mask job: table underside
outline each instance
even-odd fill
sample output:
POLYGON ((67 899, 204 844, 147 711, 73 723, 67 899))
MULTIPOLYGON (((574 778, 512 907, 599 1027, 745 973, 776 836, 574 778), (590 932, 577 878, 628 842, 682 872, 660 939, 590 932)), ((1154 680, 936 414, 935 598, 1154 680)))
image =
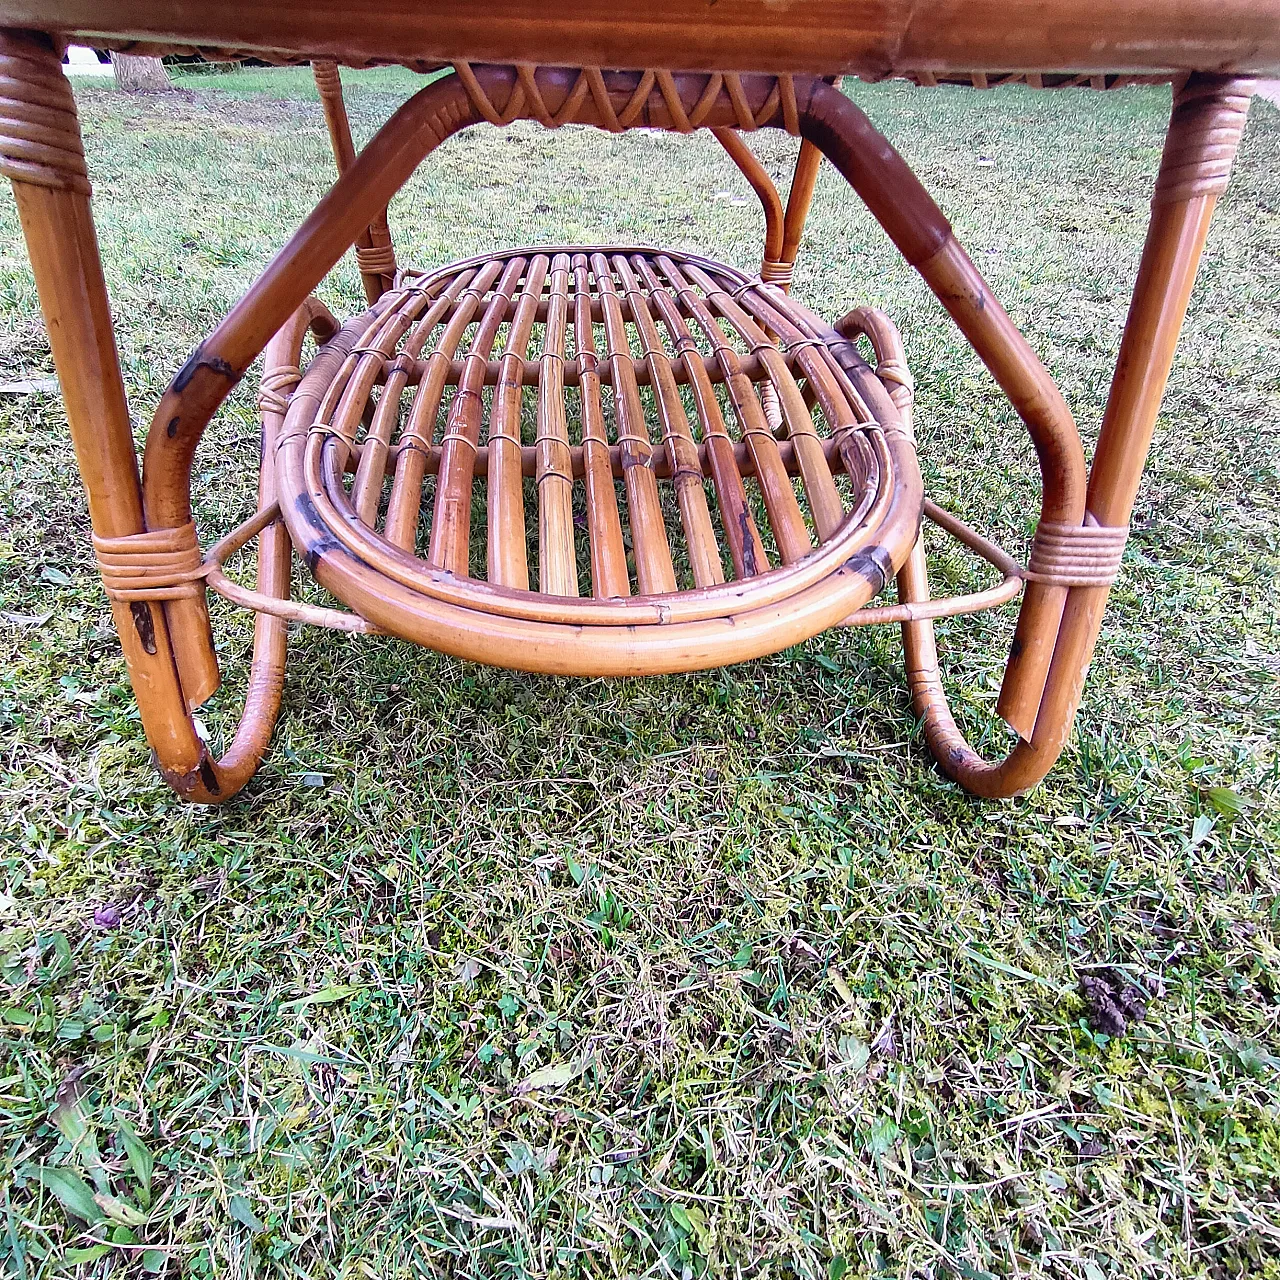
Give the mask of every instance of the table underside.
POLYGON ((553 6, 518 0, 379 0, 285 0, 265 6, 253 0, 205 0, 198 4, 156 3, 152 0, 0 0, 0 27, 46 31, 76 42, 140 53, 201 52, 212 58, 255 56, 280 62, 326 57, 352 66, 397 62, 420 70, 460 60, 731 71, 949 78, 954 75, 1151 76, 1168 79, 1193 71, 1247 75, 1280 75, 1280 0, 1224 0, 1210 7, 1196 0, 981 0, 815 0, 789 4, 778 0, 645 0, 628 4, 605 0, 564 0, 553 6))

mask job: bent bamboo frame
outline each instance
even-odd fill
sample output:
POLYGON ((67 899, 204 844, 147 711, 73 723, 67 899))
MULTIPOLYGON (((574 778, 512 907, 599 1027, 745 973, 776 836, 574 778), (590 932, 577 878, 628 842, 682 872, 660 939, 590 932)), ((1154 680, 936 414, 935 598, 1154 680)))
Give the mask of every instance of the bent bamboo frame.
MULTIPOLYGON (((1247 107, 1245 88, 1224 76, 1192 75, 1177 94, 1140 273, 1091 477, 1070 415, 1047 373, 991 294, 919 182, 853 103, 820 79, 467 66, 415 94, 344 169, 336 185, 214 333, 198 347, 162 399, 148 437, 139 484, 93 227, 75 109, 47 38, 12 32, 0 36, 0 67, 14 89, 0 108, 0 168, 12 179, 62 386, 97 541, 114 557, 131 541, 167 565, 187 565, 195 543, 189 501, 191 464, 201 433, 236 381, 277 334, 282 357, 300 336, 296 314, 318 281, 379 216, 416 166, 445 137, 482 119, 536 118, 551 126, 572 119, 616 130, 634 124, 682 130, 787 127, 803 137, 797 211, 802 216, 818 151, 834 163, 945 306, 1021 415, 1037 451, 1042 479, 1040 570, 1029 578, 998 708, 1022 739, 999 765, 981 761, 961 739, 941 694, 922 551, 906 553, 916 534, 891 504, 885 562, 897 567, 911 693, 932 748, 946 772, 980 795, 1008 795, 1038 782, 1061 750, 1075 711, 1118 554, 1214 202, 1224 185, 1247 107)), ((518 647, 537 670, 581 672, 583 651, 567 663, 563 654, 589 632, 587 671, 673 670, 723 659, 790 628, 799 637, 835 623, 875 585, 863 570, 843 564, 828 578, 755 608, 746 619, 689 616, 681 646, 670 646, 660 619, 639 627, 524 620, 425 595, 389 573, 372 573, 300 499, 294 503, 295 526, 321 583, 337 585, 362 616, 438 648, 503 658, 518 647)), ((260 617, 248 716, 228 758, 212 762, 189 714, 218 681, 203 593, 185 569, 179 587, 149 594, 116 588, 111 603, 147 732, 166 778, 192 800, 217 801, 233 794, 255 768, 277 707, 284 624, 271 614, 260 617)), ((809 384, 888 404, 885 385, 857 358, 850 338, 797 308, 789 316, 769 301, 767 288, 736 302, 716 302, 734 325, 803 333, 809 384)), ((354 343, 401 321, 371 286, 371 309, 324 345, 289 404, 282 426, 342 406, 321 401, 345 362, 355 359, 355 394, 366 394, 378 372, 354 343)), ((309 442, 310 493, 336 493, 354 450, 309 442)), ((259 570, 261 595, 282 596, 280 530, 267 525, 259 570)), ((882 462, 909 484, 915 461, 905 432, 886 433, 882 462)), ((627 398, 637 383, 632 359, 610 354, 612 386, 627 398)), ((822 485, 816 463, 796 438, 791 453, 808 486, 822 485)), ((458 391, 477 394, 489 367, 470 358, 458 391)), ((509 349, 503 385, 523 383, 523 355, 509 349)), ((670 387, 674 370, 648 360, 651 385, 670 387)), ((431 380, 443 387, 452 353, 436 352, 431 380)), ((667 273, 682 308, 692 307, 677 270, 667 273)), ((669 415, 671 465, 678 469, 678 421, 669 415)), ((270 510, 274 477, 264 461, 263 507, 270 510)), ((438 465, 449 493, 457 467, 442 455, 438 465)), ((580 375, 588 389, 600 385, 583 352, 580 375)), ((474 446, 468 419, 460 417, 457 438, 474 446)), ((502 467, 523 472, 523 454, 509 453, 502 467)), ((775 425, 798 408, 779 400, 775 425)), ((698 365, 685 361, 685 378, 698 386, 698 365)), ((604 290, 605 323, 618 311, 604 290)), ((597 609, 617 608, 597 590, 597 609)))

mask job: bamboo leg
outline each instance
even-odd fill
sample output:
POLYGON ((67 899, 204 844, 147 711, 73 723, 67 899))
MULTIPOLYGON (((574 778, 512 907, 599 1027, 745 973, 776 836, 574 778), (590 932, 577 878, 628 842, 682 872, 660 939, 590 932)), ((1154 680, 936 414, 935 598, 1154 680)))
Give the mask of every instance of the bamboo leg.
POLYGON ((799 249, 805 224, 814 192, 823 154, 813 143, 806 139, 802 141, 790 189, 784 222, 783 241, 779 259, 786 269, 786 279, 775 281, 785 290, 789 290, 791 274, 799 249))
MULTIPOLYGON (((1248 111, 1250 84, 1225 77, 1194 75, 1177 91, 1154 197, 1148 234, 1088 486, 1085 524, 1123 529, 1130 516, 1215 202, 1224 188, 1248 111)), ((930 746, 945 772, 969 789, 986 796, 1007 796, 1035 786, 1057 759, 1069 733, 1101 623, 1109 588, 1102 586, 1070 586, 1052 649, 1052 658, 1030 741, 1021 741, 1003 763, 987 763, 969 748, 950 714, 940 680, 931 622, 904 623, 904 648, 915 710, 922 718, 930 746)), ((900 598, 915 602, 929 598, 924 556, 919 544, 899 577, 900 598)))
MULTIPOLYGON (((103 540, 125 538, 145 531, 138 468, 90 205, 90 190, 73 98, 54 47, 44 37, 6 31, 0 35, 0 74, 8 86, 0 106, 0 168, 12 181, 95 535, 103 540), (27 141, 34 122, 51 140, 37 145, 27 141)), ((217 685, 210 644, 201 683, 184 691, 164 607, 156 601, 112 599, 112 611, 147 736, 165 776, 181 791, 197 778, 206 754, 189 713, 187 702, 217 685)), ((197 641, 208 645, 207 614, 197 641)))
MULTIPOLYGON (((89 189, 73 99, 53 46, 41 36, 0 32, 0 75, 9 87, 0 106, 0 168, 12 181, 58 375, 95 538, 104 546, 146 534, 141 485, 90 206, 89 189)), ((218 678, 203 595, 178 599, 111 599, 112 611, 145 732, 164 778, 183 797, 211 803, 229 798, 252 776, 266 746, 278 710, 284 663, 284 625, 274 618, 259 617, 245 713, 228 756, 214 763, 196 730, 189 708, 212 692, 218 678)), ((287 595, 289 543, 281 525, 263 531, 259 562, 259 590, 282 598, 287 595)), ((295 365, 308 324, 324 332, 331 318, 315 303, 271 342, 267 367, 278 375, 295 365)), ((274 500, 269 442, 280 413, 264 408, 264 456, 259 499, 274 500)))
MULTIPOLYGON (((255 619, 254 646, 244 710, 232 744, 215 767, 223 799, 238 790, 253 776, 266 750, 280 709, 286 659, 287 621, 283 618, 259 612, 255 619)), ((300 379, 300 351, 309 328, 322 340, 336 332, 337 324, 324 306, 312 298, 269 343, 264 354, 264 392, 260 402, 262 424, 258 508, 264 511, 276 501, 275 445, 287 405, 276 388, 291 387, 300 379)), ((289 598, 292 542, 282 520, 278 518, 260 532, 257 547, 257 591, 283 601, 289 598)))
POLYGON ((770 176, 737 131, 731 128, 712 129, 713 134, 755 191, 761 202, 765 218, 765 233, 761 277, 765 282, 778 285, 784 292, 789 290, 794 266, 822 158, 822 151, 808 139, 802 140, 785 211, 777 189, 770 176))
POLYGON ((736 129, 728 128, 712 129, 714 136, 745 177, 761 201, 765 219, 764 260, 765 264, 780 258, 782 254, 784 233, 784 216, 782 202, 775 185, 767 172, 736 129))
MULTIPOLYGON (((368 302, 372 304, 393 284, 396 268, 394 249, 388 223, 387 211, 385 207, 357 237, 355 252, 368 302)), ((313 63, 313 74, 322 105, 339 174, 346 172, 354 162, 356 154, 343 98, 340 76, 336 62, 317 61, 313 63)))

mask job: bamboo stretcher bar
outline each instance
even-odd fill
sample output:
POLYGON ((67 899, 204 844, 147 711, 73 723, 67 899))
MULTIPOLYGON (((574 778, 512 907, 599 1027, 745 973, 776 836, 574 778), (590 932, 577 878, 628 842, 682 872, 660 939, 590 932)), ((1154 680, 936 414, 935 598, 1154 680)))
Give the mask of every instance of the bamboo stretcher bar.
MULTIPOLYGON (((975 593, 879 607, 865 607, 852 613, 838 625, 848 627, 887 623, 922 622, 986 611, 1013 600, 1021 590, 1028 572, 1003 550, 949 512, 926 499, 923 512, 934 523, 1002 572, 1002 582, 975 593)), ((266 616, 309 625, 362 634, 384 634, 382 630, 354 613, 278 598, 258 590, 247 589, 228 577, 222 568, 226 561, 280 518, 279 504, 274 502, 238 525, 209 549, 204 558, 205 580, 210 588, 233 603, 266 616)))

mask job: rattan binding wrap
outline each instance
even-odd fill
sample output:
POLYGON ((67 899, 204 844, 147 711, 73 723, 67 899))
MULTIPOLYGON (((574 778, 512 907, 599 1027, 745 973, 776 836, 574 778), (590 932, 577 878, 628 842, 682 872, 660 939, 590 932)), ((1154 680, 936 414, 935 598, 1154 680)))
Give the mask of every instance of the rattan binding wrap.
POLYGON ((373 274, 394 276, 397 266, 394 248, 391 244, 366 246, 356 245, 355 252, 357 265, 362 274, 373 274))
POLYGON ((1023 575, 1027 580, 1065 587, 1109 587, 1117 577, 1129 532, 1128 527, 1079 526, 1043 521, 1037 527, 1027 568, 1023 575))
POLYGON ((1157 206, 1221 193, 1226 189, 1234 156, 1247 120, 1253 86, 1252 81, 1236 81, 1226 90, 1218 83, 1193 80, 1176 91, 1170 132, 1168 136, 1152 203, 1157 206))
POLYGON ((260 411, 276 413, 282 415, 287 411, 289 398, 293 389, 301 379, 301 369, 296 365, 278 365, 264 370, 261 380, 258 401, 260 411))
POLYGON ((150 531, 119 538, 93 537, 93 544, 106 593, 110 599, 125 602, 172 600, 196 596, 203 593, 204 568, 194 525, 189 523, 177 528, 150 531))
POLYGON ((0 173, 12 180, 87 194, 91 191, 79 130, 75 103, 70 84, 56 64, 51 64, 45 51, 35 47, 26 57, 22 39, 9 35, 0 54, 0 173))

